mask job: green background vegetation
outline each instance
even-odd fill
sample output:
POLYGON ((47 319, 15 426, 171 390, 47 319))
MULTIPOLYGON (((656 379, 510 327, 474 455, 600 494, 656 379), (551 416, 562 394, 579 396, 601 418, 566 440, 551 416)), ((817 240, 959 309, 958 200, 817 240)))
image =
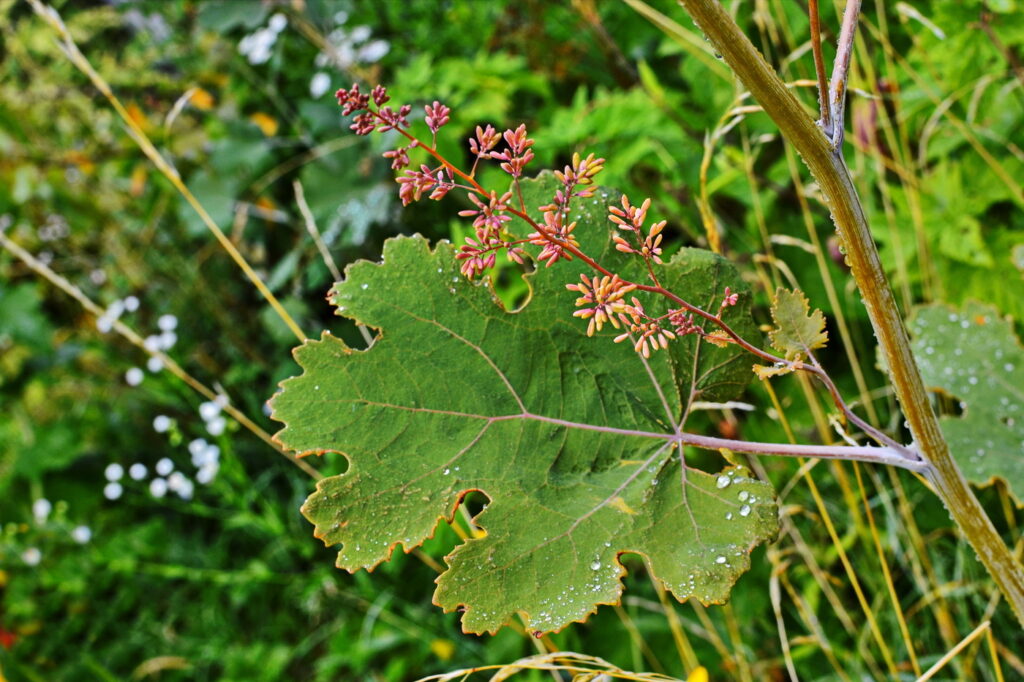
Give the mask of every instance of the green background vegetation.
MULTIPOLYGON (((726 607, 665 603, 637 560, 630 561, 625 602, 547 639, 534 640, 515 623, 492 637, 467 636, 431 602, 436 566, 464 529, 444 527, 417 555, 401 555, 371 574, 339 572, 297 509, 313 487, 307 476, 229 418, 224 434, 211 436, 198 412, 202 397, 164 370, 131 387, 124 375, 147 357, 5 251, 0 251, 0 634, 0 672, 10 680, 158 678, 165 680, 405 680, 466 666, 508 663, 543 650, 575 650, 630 668, 683 677, 697 660, 717 679, 786 679, 786 655, 802 679, 911 679, 987 619, 1006 679, 1024 676, 1024 635, 937 500, 909 473, 766 457, 752 464, 780 490, 784 529, 777 543, 757 551, 726 607), (221 471, 190 500, 150 495, 146 481, 125 480, 121 499, 104 499, 105 467, 170 459, 191 476, 187 443, 201 436, 221 448, 221 471), (33 518, 32 503, 43 497, 55 506, 44 522, 33 518), (69 532, 81 524, 92 530, 90 542, 77 544, 69 532), (174 420, 166 433, 152 428, 158 414, 174 420), (37 566, 24 561, 30 547, 41 552, 37 566)), ((332 278, 300 215, 292 183, 299 180, 331 255, 340 264, 377 256, 385 237, 419 232, 431 239, 461 239, 469 227, 455 217, 461 198, 402 208, 386 160, 387 139, 353 137, 331 94, 354 81, 388 84, 398 102, 443 101, 454 110, 440 145, 460 150, 475 124, 526 125, 537 142, 534 169, 563 165, 575 150, 608 158, 601 182, 653 202, 652 215, 668 218, 671 247, 707 245, 698 200, 705 195, 725 249, 757 291, 757 319, 766 324, 768 295, 776 285, 799 286, 829 319, 830 346, 821 358, 864 417, 905 437, 875 356, 873 338, 815 186, 765 116, 755 110, 673 2, 656 5, 697 41, 661 30, 626 3, 588 0, 154 1, 56 3, 83 52, 205 207, 309 334, 326 329, 358 345, 358 331, 333 315, 324 298, 332 278), (276 13, 288 19, 261 62, 239 52, 245 38, 265 30, 276 13), (325 73, 331 86, 314 97, 311 82, 325 73)), ((54 33, 23 1, 0 0, 0 213, 6 234, 104 306, 134 294, 142 306, 121 318, 146 337, 163 314, 179 319, 172 358, 272 434, 263 403, 296 367, 289 354, 295 341, 168 181, 146 160, 107 101, 55 46, 54 33)), ((1024 65, 1024 17, 1013 0, 866 3, 852 78, 847 154, 901 307, 980 300, 1019 321, 1024 313, 1024 65)), ((808 382, 788 377, 748 391, 752 411, 707 411, 706 432, 762 440, 832 441, 827 400, 808 382)), ((814 110, 807 18, 800 2, 736 3, 740 25, 814 110)), ((997 680, 988 642, 982 636, 944 669, 937 679, 997 680)), ((999 482, 982 490, 982 499, 1007 542, 1020 548, 1022 513, 999 482)), ((829 46, 838 23, 832 3, 822 3, 829 46)), ((512 301, 522 294, 522 284, 505 274, 501 293, 512 301)), ((325 474, 341 471, 340 457, 311 462, 325 474)), ((956 414, 957 401, 937 395, 938 407, 956 414)), ((1007 467, 1019 467, 1020 451, 1007 453, 1007 467)))

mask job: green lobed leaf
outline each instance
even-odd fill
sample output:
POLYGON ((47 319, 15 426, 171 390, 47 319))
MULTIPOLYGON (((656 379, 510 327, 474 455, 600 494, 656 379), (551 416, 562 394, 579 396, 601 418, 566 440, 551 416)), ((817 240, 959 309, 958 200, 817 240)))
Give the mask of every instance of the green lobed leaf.
MULTIPOLYGON (((451 519, 466 493, 480 490, 490 501, 475 520, 484 535, 467 540, 447 557, 449 569, 439 577, 434 601, 448 611, 464 608, 463 627, 468 632, 494 631, 521 611, 531 631, 555 631, 620 598, 624 571, 618 556, 630 552, 642 555, 649 569, 679 600, 694 596, 707 603, 724 601, 739 575, 748 568, 750 550, 776 533, 778 523, 772 488, 736 465, 711 475, 685 464, 665 436, 684 424, 690 401, 734 398, 750 378, 749 365, 735 347, 717 348, 692 335, 645 361, 626 343, 613 344, 614 328, 586 338, 586 323, 572 317, 575 294, 564 287, 588 269, 578 260, 540 269, 529 278, 532 299, 517 312, 505 312, 486 283, 468 283, 459 273, 455 246, 442 242, 432 252, 423 237, 389 239, 380 265, 361 261, 350 266, 330 296, 339 313, 379 330, 378 340, 366 351, 354 351, 328 333, 295 349, 304 374, 286 381, 272 403, 274 418, 287 424, 277 437, 286 447, 301 453, 343 452, 350 464, 346 473, 321 481, 302 509, 326 545, 341 545, 336 565, 350 571, 387 561, 396 545, 408 552, 431 536, 441 518, 451 519)), ((663 284, 692 302, 715 309, 725 285, 740 293, 740 303, 725 314, 740 333, 756 340, 749 290, 726 261, 706 251, 685 248, 658 272, 663 284)), ((619 198, 604 191, 577 212, 580 245, 629 277, 641 277, 640 266, 612 248, 606 206, 619 198)), ((556 185, 550 174, 523 185, 528 208, 548 203, 556 185)), ((644 304, 654 314, 665 306, 652 298, 644 304)))
POLYGON ((824 346, 827 341, 827 334, 824 330, 826 322, 821 311, 816 309, 811 313, 806 297, 800 290, 790 291, 780 287, 776 291, 771 308, 772 317, 777 327, 769 333, 771 344, 779 351, 784 353, 786 358, 791 360, 806 357, 808 352, 824 346))
POLYGON ((909 324, 913 337, 912 348, 926 385, 932 389, 941 391, 960 401, 962 412, 959 416, 943 415, 939 424, 954 457, 968 479, 978 485, 987 485, 997 478, 1005 479, 1009 489, 1019 502, 1024 497, 1024 351, 1010 321, 1000 316, 994 307, 978 303, 969 303, 960 311, 941 305, 932 305, 918 308, 909 324))

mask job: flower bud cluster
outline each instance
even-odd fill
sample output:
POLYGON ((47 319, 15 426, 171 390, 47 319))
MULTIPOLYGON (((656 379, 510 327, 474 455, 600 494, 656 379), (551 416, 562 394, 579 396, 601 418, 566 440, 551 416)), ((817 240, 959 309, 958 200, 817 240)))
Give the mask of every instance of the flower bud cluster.
POLYGON ((633 297, 630 305, 626 307, 625 314, 621 318, 627 331, 613 339, 617 343, 630 339, 631 335, 636 336, 633 340, 635 352, 642 355, 645 359, 650 357, 652 351, 667 348, 669 341, 676 338, 676 334, 671 330, 664 328, 656 318, 652 318, 646 314, 642 304, 637 298, 633 297))
POLYGON ((543 232, 533 232, 528 237, 530 243, 544 247, 537 259, 546 262, 549 267, 560 259, 571 260, 572 256, 565 246, 579 247, 579 245, 572 233, 577 223, 569 221, 571 202, 574 198, 584 199, 592 196, 597 189, 593 184, 594 177, 603 169, 604 158, 595 159, 593 153, 583 159, 578 153, 573 156, 572 164, 564 167, 564 171, 555 171, 554 175, 562 183, 562 187, 556 191, 551 203, 538 208, 542 213, 545 225, 543 232), (550 239, 555 236, 557 241, 550 239))
POLYGON ((469 199, 477 208, 458 212, 461 217, 474 217, 475 239, 467 237, 455 259, 464 261, 460 269, 464 275, 471 278, 494 266, 496 262, 496 250, 505 249, 507 257, 517 263, 522 263, 525 252, 506 237, 503 226, 512 219, 507 213, 513 192, 508 191, 499 198, 494 191, 486 203, 473 193, 468 194, 469 199))
POLYGON ((525 167, 534 157, 534 153, 531 148, 535 141, 527 136, 526 124, 520 124, 515 131, 506 130, 503 136, 507 146, 506 150, 502 152, 490 152, 490 158, 502 161, 500 167, 514 178, 518 180, 522 175, 525 167))
POLYGON ((502 250, 511 261, 522 263, 527 253, 519 246, 525 242, 542 247, 536 259, 548 266, 578 256, 600 273, 592 277, 580 275, 580 282, 565 285, 579 294, 574 315, 588 321, 587 336, 600 332, 606 323, 624 332, 615 337, 615 343, 630 339, 636 352, 646 358, 680 336, 696 334, 719 346, 732 341, 726 330, 708 333, 694 321, 693 310, 718 323, 724 310, 738 303, 738 295, 726 288, 716 317, 686 305, 658 317, 649 316, 637 296, 626 302, 625 296, 638 288, 670 296, 659 284, 652 266, 662 264, 664 219, 644 228, 651 199, 636 207, 623 195, 620 207, 609 207, 609 218, 618 228, 612 239, 618 252, 642 257, 654 286, 642 286, 625 280, 594 262, 582 252, 574 233, 578 223, 572 219, 572 200, 591 198, 595 192, 594 178, 604 167, 605 159, 573 154, 572 163, 553 174, 561 184, 549 204, 538 208, 544 220, 536 222, 528 217, 519 184, 526 167, 535 157, 525 123, 500 133, 493 125, 477 126, 467 145, 475 161, 467 174, 451 164, 436 150, 437 131, 450 122, 451 109, 438 101, 424 106, 424 120, 433 137, 430 147, 406 131, 411 108, 405 104, 396 111, 384 104, 390 100, 385 89, 379 85, 366 95, 357 86, 338 90, 336 95, 344 115, 357 114, 351 127, 358 134, 396 130, 411 143, 383 153, 400 176, 396 178, 403 206, 418 200, 425 194, 436 201, 455 188, 465 189, 472 207, 459 212, 460 216, 473 219, 474 236, 466 238, 456 255, 462 274, 471 279, 496 266, 497 253, 502 250), (479 161, 495 160, 513 180, 513 189, 502 194, 484 190, 475 179, 479 161), (524 239, 514 239, 506 228, 514 215, 525 219, 535 229, 524 239), (437 168, 421 164, 418 170, 410 169, 409 150, 419 147, 439 162, 437 168), (518 195, 518 206, 513 206, 513 197, 518 195), (503 141, 504 149, 495 151, 503 141))
POLYGON ((660 245, 663 238, 662 231, 668 222, 663 220, 653 224, 645 236, 643 230, 643 224, 652 199, 647 198, 639 208, 631 205, 628 196, 622 195, 622 209, 613 206, 609 207, 610 219, 618 228, 633 236, 633 245, 622 236, 614 235, 613 240, 618 251, 629 254, 638 254, 646 260, 662 264, 660 256, 662 252, 660 245))
POLYGON ((626 294, 634 290, 637 285, 625 283, 618 275, 589 278, 584 274, 580 274, 580 284, 566 284, 567 289, 583 295, 575 300, 575 306, 590 306, 573 312, 573 316, 590 320, 587 331, 587 336, 593 336, 595 332, 601 331, 604 323, 609 322, 615 329, 620 329, 620 319, 625 320, 624 314, 628 312, 629 306, 622 300, 626 294))

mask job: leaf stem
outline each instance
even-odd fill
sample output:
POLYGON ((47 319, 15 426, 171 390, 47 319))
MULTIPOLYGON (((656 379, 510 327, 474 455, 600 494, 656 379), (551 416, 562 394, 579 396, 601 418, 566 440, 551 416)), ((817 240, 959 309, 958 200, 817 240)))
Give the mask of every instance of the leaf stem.
POLYGON ((525 412, 518 414, 486 418, 492 422, 526 419, 539 421, 569 428, 628 436, 656 439, 712 450, 726 450, 755 454, 794 457, 807 457, 859 461, 898 467, 921 473, 927 468, 926 462, 909 459, 904 453, 902 445, 896 447, 807 445, 767 442, 756 442, 715 437, 687 432, 663 433, 581 423, 525 412))
MULTIPOLYGON (((873 326, 886 367, 909 428, 925 460, 922 474, 930 483, 981 560, 1020 621, 1024 626, 1024 569, 1004 543, 949 452, 910 349, 909 339, 870 233, 864 210, 838 146, 826 137, 724 9, 716 0, 679 0, 800 155, 819 184, 845 248, 847 258, 873 326)), ((840 41, 840 48, 851 42, 860 2, 850 0, 844 20, 844 37, 840 41)), ((842 70, 841 78, 832 80, 838 96, 845 97, 845 73, 850 61, 848 52, 835 62, 842 70)), ((840 120, 833 123, 841 130, 840 120)))

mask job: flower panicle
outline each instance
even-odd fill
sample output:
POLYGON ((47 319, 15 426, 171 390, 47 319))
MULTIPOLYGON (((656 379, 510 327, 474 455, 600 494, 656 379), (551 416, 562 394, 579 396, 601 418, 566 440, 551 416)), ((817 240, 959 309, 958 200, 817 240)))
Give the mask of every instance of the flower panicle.
POLYGON ((672 330, 664 327, 659 319, 648 316, 640 300, 633 296, 630 305, 625 306, 624 312, 620 315, 620 319, 626 331, 615 337, 614 341, 618 343, 628 340, 632 341, 635 352, 648 359, 654 351, 667 348, 670 341, 676 338, 676 333, 672 330))
POLYGON ((739 295, 731 291, 730 287, 726 286, 723 293, 723 299, 719 307, 717 316, 720 318, 727 308, 737 305, 739 299, 739 295))
POLYGON ((652 200, 648 197, 639 207, 631 205, 628 195, 623 195, 621 200, 622 208, 613 206, 609 207, 609 220, 617 225, 618 229, 632 237, 632 242, 619 234, 613 235, 613 240, 616 250, 628 254, 636 254, 640 256, 646 261, 662 264, 661 256, 662 252, 661 245, 663 238, 662 232, 667 224, 664 220, 656 222, 644 233, 644 223, 652 200))
POLYGON ((566 217, 566 213, 560 210, 546 210, 542 207, 543 213, 544 225, 541 229, 530 234, 527 238, 529 243, 543 247, 537 258, 538 261, 545 262, 547 268, 561 260, 571 261, 573 257, 568 247, 579 249, 579 243, 573 233, 577 225, 576 221, 570 222, 566 217))
POLYGON ((508 238, 504 231, 504 225, 513 218, 507 213, 513 192, 509 191, 499 197, 494 191, 486 203, 473 193, 468 194, 469 199, 477 208, 459 211, 461 217, 474 217, 475 239, 467 237, 456 258, 464 261, 461 270, 465 276, 472 278, 493 267, 496 263, 495 251, 504 249, 508 258, 512 261, 521 264, 525 255, 525 251, 508 238))
POLYGON ((573 316, 589 320, 587 335, 591 336, 600 331, 605 323, 610 323, 616 330, 621 327, 621 319, 627 312, 629 306, 623 299, 628 293, 636 289, 636 285, 622 280, 617 275, 588 278, 586 274, 580 274, 580 283, 567 284, 566 289, 582 294, 574 303, 579 309, 574 312, 573 316))

